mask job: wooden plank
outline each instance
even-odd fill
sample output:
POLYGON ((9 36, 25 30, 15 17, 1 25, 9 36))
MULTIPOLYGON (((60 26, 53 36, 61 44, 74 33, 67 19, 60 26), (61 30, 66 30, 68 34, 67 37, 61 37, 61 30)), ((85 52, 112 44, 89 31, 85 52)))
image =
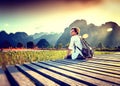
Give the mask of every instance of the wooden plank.
MULTIPOLYGON (((89 67, 86 66, 86 67, 83 66, 82 63, 80 65, 77 63, 77 64, 72 64, 72 63, 68 64, 69 62, 65 62, 64 63, 62 62, 62 63, 60 63, 60 64, 57 61, 56 64, 59 64, 59 66, 67 66, 67 67, 75 68, 75 69, 85 70, 89 72, 92 72, 93 70, 95 70, 94 68, 90 70, 89 67), (91 71, 92 70, 92 71, 91 71)), ((119 79, 120 79, 120 75, 119 74, 116 74, 117 79, 118 78, 118 82, 120 83, 119 79)), ((97 71, 92 73, 97 73, 97 71)), ((113 77, 114 75, 109 78, 113 77)), ((84 64, 87 62, 84 62, 84 64)), ((112 72, 111 73, 112 74, 112 72)), ((75 62, 75 61, 74 61, 75 62)), ((54 64, 54 63, 53 63, 54 64)), ((66 68, 67 69, 67 68, 66 68)), ((99 72, 99 71, 98 71, 99 72)), ((109 71, 108 72, 109 72, 109 71)), ((99 74, 99 73, 98 74, 99 74)), ((114 74, 114 73, 113 73, 114 74)))
POLYGON ((28 78, 19 71, 17 70, 18 69, 13 66, 8 66, 7 69, 8 71, 16 81, 18 84, 18 85, 23 86, 35 86, 30 80, 29 78, 28 78))
POLYGON ((85 62, 86 63, 78 63, 86 66, 87 66, 99 68, 104 69, 116 71, 120 72, 120 71, 119 67, 116 67, 107 65, 107 66, 102 64, 98 64, 85 62))
MULTIPOLYGON (((86 84, 81 83, 77 81, 73 80, 62 75, 56 73, 43 68, 37 66, 32 64, 27 64, 27 66, 29 66, 34 69, 39 71, 40 72, 47 74, 48 74, 53 77, 59 80, 68 84, 68 85, 77 86, 86 86, 86 84)), ((36 64, 35 62, 34 64, 36 64)))
MULTIPOLYGON (((34 81, 37 83, 41 83, 42 84, 39 86, 43 86, 41 85, 45 86, 60 86, 58 84, 47 78, 31 70, 27 68, 22 65, 17 66, 19 65, 16 66, 20 68, 21 68, 21 69, 30 75, 34 78, 37 79, 38 82, 34 81)), ((42 70, 42 69, 41 68, 41 70, 42 70)))
POLYGON ((92 60, 87 61, 89 62, 94 61, 94 62, 98 62, 110 64, 117 66, 116 65, 120 67, 120 62, 111 61, 107 60, 100 60, 94 59, 92 60))
POLYGON ((103 61, 114 62, 120 62, 120 58, 119 60, 114 58, 108 58, 110 59, 106 58, 96 58, 98 57, 91 59, 94 60, 101 61, 99 60, 103 61))
MULTIPOLYGON (((68 62, 71 62, 71 63, 69 63, 69 64, 71 64, 70 66, 75 67, 75 68, 80 68, 84 70, 89 71, 89 72, 98 73, 98 74, 102 74, 102 75, 111 76, 111 77, 120 78, 119 74, 116 74, 108 71, 108 70, 105 71, 102 69, 99 68, 96 71, 94 67, 91 67, 91 68, 89 67, 81 65, 77 62, 77 65, 76 64, 72 64, 72 63, 76 63, 75 61, 73 61, 72 60, 70 61, 70 60, 65 60, 66 62, 64 62, 64 64, 68 64, 68 62), (102 71, 101 70, 102 70, 102 71), (107 72, 106 72, 107 71, 107 72)), ((85 62, 86 63, 86 62, 85 62)), ((117 73, 118 73, 118 72, 117 73)))
POLYGON ((120 67, 120 62, 116 63, 117 62, 109 62, 97 61, 92 60, 88 61, 88 62, 92 63, 90 62, 95 63, 100 63, 106 65, 112 65, 110 66, 120 67))
MULTIPOLYGON (((92 65, 88 65, 86 61, 86 63, 80 63, 78 64, 84 67, 86 67, 96 70, 106 72, 118 75, 120 75, 120 71, 118 66, 115 72, 115 70, 112 70, 116 68, 114 67, 110 67, 113 69, 108 69, 108 66, 105 67, 107 68, 104 68, 99 65, 98 66, 92 65), (87 64, 87 65, 86 66, 86 64, 87 64)), ((104 64, 104 66, 105 66, 105 65, 104 64)))
MULTIPOLYGON (((85 61, 85 65, 90 66, 98 67, 107 69, 116 71, 120 71, 119 67, 114 66, 110 65, 106 65, 98 63, 86 62, 85 61)), ((80 63, 79 62, 79 64, 80 64, 80 63)))
MULTIPOLYGON (((79 75, 79 73, 87 76, 95 78, 101 80, 106 81, 106 83, 109 82, 111 84, 115 82, 115 83, 120 84, 120 79, 117 79, 112 77, 102 75, 90 72, 82 70, 81 67, 75 68, 75 66, 71 67, 70 65, 64 65, 62 64, 61 66, 61 63, 55 62, 51 62, 53 61, 49 62, 46 63, 45 61, 44 63, 49 65, 61 68, 67 70, 78 73, 79 75)), ((120 76, 118 77, 120 78, 120 76)))
POLYGON ((10 86, 10 84, 4 72, 0 66, 0 86, 10 86))
MULTIPOLYGON (((114 54, 114 56, 120 58, 120 54, 114 54)), ((120 52, 119 51, 119 53, 120 53, 120 52)))
MULTIPOLYGON (((90 60, 85 62, 85 63, 93 63, 93 64, 98 64, 98 65, 105 65, 105 66, 116 67, 118 69, 120 68, 120 63, 119 62, 115 63, 115 62, 112 63, 112 62, 110 63, 105 61, 101 61, 100 63, 99 61, 90 60), (114 64, 113 64, 114 63, 114 64)), ((72 61, 73 63, 78 63, 82 61, 64 60, 64 61, 72 61)))
MULTIPOLYGON (((92 66, 90 65, 86 65, 87 62, 82 63, 80 62, 78 63, 77 64, 77 65, 76 64, 72 64, 72 67, 73 66, 80 66, 81 68, 81 66, 85 68, 92 69, 90 70, 95 70, 108 73, 114 75, 115 75, 115 76, 120 78, 119 75, 120 77, 120 72, 119 71, 109 70, 104 68, 100 68, 98 64, 98 67, 92 66)), ((71 63, 75 63, 75 60, 74 62, 72 61, 69 63, 67 60, 67 63, 71 64, 71 63)), ((120 69, 118 66, 117 69, 120 69)), ((64 63, 66 63, 65 61, 64 63)), ((107 67, 107 66, 106 65, 106 67, 107 67)))
POLYGON ((99 55, 101 56, 96 56, 92 59, 104 59, 111 60, 120 61, 120 55, 99 55))
MULTIPOLYGON (((60 68, 52 67, 51 66, 40 63, 36 63, 40 66, 41 66, 50 70, 55 70, 53 71, 59 72, 68 76, 69 76, 82 80, 90 83, 94 85, 105 86, 106 85, 110 85, 108 86, 112 85, 103 81, 99 80, 86 76, 85 76, 81 74, 73 73, 73 72, 61 69, 60 68)), ((116 84, 116 86, 117 86, 117 85, 116 84)))

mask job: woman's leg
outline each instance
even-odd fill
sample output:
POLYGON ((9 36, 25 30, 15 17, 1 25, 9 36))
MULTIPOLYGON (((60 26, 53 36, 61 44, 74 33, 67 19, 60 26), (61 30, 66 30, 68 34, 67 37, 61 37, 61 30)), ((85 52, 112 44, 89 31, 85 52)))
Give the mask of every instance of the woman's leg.
POLYGON ((83 60, 86 58, 84 57, 79 54, 77 58, 75 59, 83 60))

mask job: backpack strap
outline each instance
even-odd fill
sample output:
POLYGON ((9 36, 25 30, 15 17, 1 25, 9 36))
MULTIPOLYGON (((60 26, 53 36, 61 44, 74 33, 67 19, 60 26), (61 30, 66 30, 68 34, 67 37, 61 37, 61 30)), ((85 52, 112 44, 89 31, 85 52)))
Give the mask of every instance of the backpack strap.
POLYGON ((78 46, 74 46, 77 48, 81 51, 82 51, 78 46))
MULTIPOLYGON (((74 44, 74 47, 75 51, 77 47, 82 53, 82 49, 81 49, 77 46, 74 44)), ((83 48, 83 42, 81 37, 79 37, 80 38, 80 42, 81 42, 83 48)))

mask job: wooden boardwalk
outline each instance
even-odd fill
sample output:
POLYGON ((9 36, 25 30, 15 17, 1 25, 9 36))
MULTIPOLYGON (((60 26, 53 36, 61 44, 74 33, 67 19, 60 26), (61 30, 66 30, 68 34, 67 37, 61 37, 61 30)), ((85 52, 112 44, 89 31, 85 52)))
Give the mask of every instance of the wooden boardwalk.
POLYGON ((0 70, 0 86, 120 86, 120 55, 102 55, 104 56, 99 56, 95 57, 92 59, 87 61, 73 60, 59 60, 55 61, 39 62, 27 63, 22 65, 8 66, 6 71, 3 71, 1 67, 0 70))

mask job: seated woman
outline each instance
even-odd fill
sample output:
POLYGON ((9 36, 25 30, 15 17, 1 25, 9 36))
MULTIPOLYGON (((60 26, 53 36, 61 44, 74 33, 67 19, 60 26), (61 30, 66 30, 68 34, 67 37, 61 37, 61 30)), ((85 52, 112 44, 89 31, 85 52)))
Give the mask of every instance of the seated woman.
POLYGON ((77 48, 76 47, 76 46, 80 48, 81 50, 82 48, 82 44, 81 43, 79 33, 80 35, 80 28, 76 27, 75 28, 71 28, 70 34, 71 36, 70 43, 68 48, 67 55, 65 58, 66 59, 74 59, 72 60, 79 59, 85 59, 82 54, 80 50, 77 48))

